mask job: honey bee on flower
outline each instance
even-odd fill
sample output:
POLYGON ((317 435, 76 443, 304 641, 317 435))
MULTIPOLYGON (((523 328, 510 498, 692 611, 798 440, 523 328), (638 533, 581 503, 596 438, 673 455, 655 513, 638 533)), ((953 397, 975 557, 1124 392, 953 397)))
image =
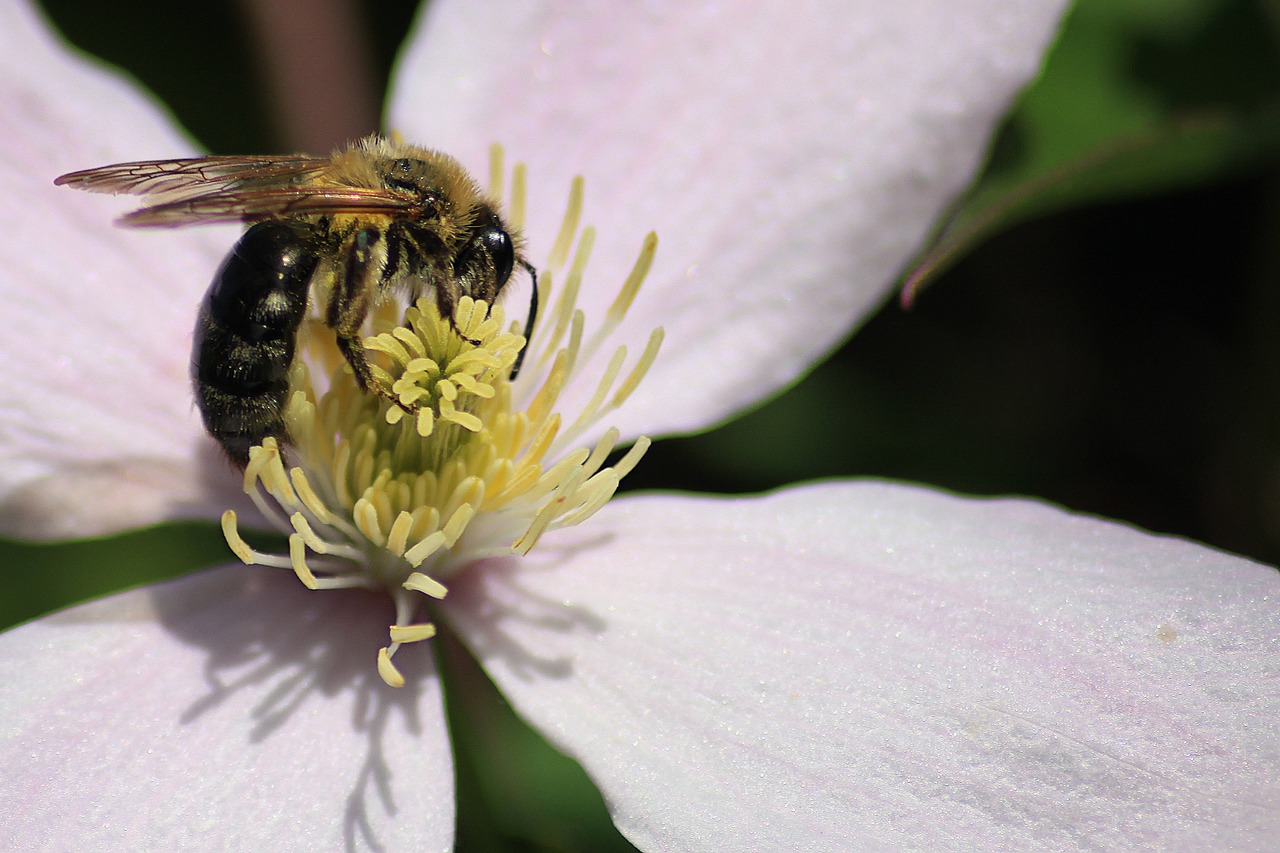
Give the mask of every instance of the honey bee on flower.
MULTIPOLYGON (((592 241, 589 231, 531 362, 541 373, 541 387, 525 408, 515 408, 510 384, 526 356, 540 305, 535 268, 524 258, 518 231, 451 157, 372 136, 324 158, 214 157, 118 164, 64 175, 57 183, 95 191, 145 194, 153 203, 123 217, 124 225, 160 226, 234 220, 253 222, 218 270, 199 310, 192 359, 192 382, 206 428, 244 475, 244 489, 266 517, 290 537, 289 555, 262 554, 244 542, 233 510, 223 514, 223 532, 243 562, 291 568, 308 588, 387 588, 395 601, 395 618, 377 661, 380 675, 395 687, 405 683, 391 659, 402 644, 432 638, 435 625, 417 618, 423 598, 443 599, 447 580, 460 568, 483 557, 528 552, 546 530, 580 523, 604 505, 650 444, 642 437, 614 466, 603 466, 620 435, 609 429, 590 447, 571 448, 575 438, 628 398, 657 356, 663 333, 656 328, 645 351, 622 378, 626 349, 618 349, 586 410, 567 423, 555 406, 560 390, 601 342, 599 336, 583 347, 583 316, 574 309, 578 280, 592 241), (517 267, 530 274, 532 297, 522 335, 507 327, 504 309, 495 303, 517 267)), ((606 330, 624 315, 652 261, 657 241, 651 234, 605 321, 606 330)), ((548 273, 563 262, 574 239, 582 197, 581 181, 575 183, 548 273)), ((501 175, 501 150, 494 148, 494 174, 501 175)))

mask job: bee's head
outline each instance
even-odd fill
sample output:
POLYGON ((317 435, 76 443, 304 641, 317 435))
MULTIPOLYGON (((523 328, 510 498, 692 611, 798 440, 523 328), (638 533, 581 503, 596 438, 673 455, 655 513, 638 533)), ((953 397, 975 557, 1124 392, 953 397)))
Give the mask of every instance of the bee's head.
POLYGON ((498 293, 510 278, 515 262, 515 246, 500 217, 491 211, 487 211, 472 227, 467 242, 459 253, 455 262, 455 274, 462 280, 480 278, 490 283, 485 294, 490 300, 498 293))

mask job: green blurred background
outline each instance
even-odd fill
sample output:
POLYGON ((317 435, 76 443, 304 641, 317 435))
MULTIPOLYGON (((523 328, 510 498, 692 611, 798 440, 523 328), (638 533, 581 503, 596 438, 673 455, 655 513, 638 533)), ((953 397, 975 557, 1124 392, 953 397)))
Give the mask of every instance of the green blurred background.
MULTIPOLYGON (((658 442, 624 487, 726 492, 758 491, 813 478, 851 476, 913 480, 968 493, 1030 495, 1275 563, 1280 562, 1280 348, 1280 257, 1277 153, 1280 140, 1280 0, 1084 0, 1073 12, 1039 82, 1026 93, 997 137, 988 169, 914 269, 914 305, 888 304, 838 352, 785 394, 736 421, 700 436, 658 442)), ((288 87, 270 61, 264 4, 207 3, 194 15, 188 5, 157 1, 113 4, 48 0, 45 11, 72 43, 128 70, 158 95, 209 150, 220 153, 292 150, 319 131, 290 113, 288 87)), ((520 727, 463 650, 441 642, 451 696, 473 710, 452 719, 459 748, 461 849, 585 850, 628 849, 610 830, 597 797, 573 766, 520 727)), ((80 600, 228 560, 216 526, 183 523, 102 540, 46 545, 0 542, 0 566, 8 593, 0 602, 0 625, 14 624, 80 600)), ((349 81, 368 101, 346 121, 376 123, 377 100, 418 4, 383 2, 347 6, 354 53, 368 73, 349 81)))

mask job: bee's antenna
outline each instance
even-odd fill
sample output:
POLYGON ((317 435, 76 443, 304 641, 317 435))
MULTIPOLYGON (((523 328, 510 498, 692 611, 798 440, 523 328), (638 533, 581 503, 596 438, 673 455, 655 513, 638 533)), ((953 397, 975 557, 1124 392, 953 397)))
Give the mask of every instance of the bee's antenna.
POLYGON ((518 354, 509 375, 509 379, 514 380, 518 374, 530 345, 532 332, 537 318, 539 298, 537 282, 537 271, 531 264, 521 258, 518 263, 527 271, 531 279, 531 299, 530 308, 525 326, 523 335, 526 341, 525 345, 518 354))

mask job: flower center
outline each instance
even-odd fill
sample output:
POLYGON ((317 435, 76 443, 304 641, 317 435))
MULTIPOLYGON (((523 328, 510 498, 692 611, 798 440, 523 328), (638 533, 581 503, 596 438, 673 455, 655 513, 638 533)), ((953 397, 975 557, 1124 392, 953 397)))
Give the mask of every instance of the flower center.
MULTIPOLYGON (((431 638, 436 628, 417 614, 447 593, 446 583, 465 566, 483 558, 527 553, 546 532, 583 522, 604 505, 650 445, 643 437, 613 466, 603 466, 620 437, 613 428, 585 447, 573 444, 627 399, 654 361, 663 335, 659 327, 622 380, 626 347, 617 347, 587 406, 568 423, 555 408, 560 394, 625 313, 652 261, 657 241, 651 234, 600 331, 583 346, 584 317, 574 304, 594 233, 583 228, 561 293, 533 338, 519 385, 509 382, 510 370, 526 341, 508 325, 502 308, 462 296, 451 324, 428 297, 407 306, 393 296, 382 301, 364 345, 377 381, 392 391, 401 406, 361 390, 337 349, 332 333, 317 318, 304 323, 290 375, 291 397, 284 413, 290 444, 282 449, 272 437, 251 450, 243 487, 264 515, 289 537, 289 555, 260 553, 243 541, 234 511, 223 513, 223 531, 232 550, 246 563, 288 567, 311 589, 362 587, 388 589, 396 605, 389 644, 378 653, 378 673, 393 687, 405 682, 391 660, 400 645, 431 638)), ((559 240, 539 279, 544 302, 573 242, 581 204, 581 179, 575 181, 559 240)), ((512 196, 523 198, 523 171, 517 166, 512 196)))

